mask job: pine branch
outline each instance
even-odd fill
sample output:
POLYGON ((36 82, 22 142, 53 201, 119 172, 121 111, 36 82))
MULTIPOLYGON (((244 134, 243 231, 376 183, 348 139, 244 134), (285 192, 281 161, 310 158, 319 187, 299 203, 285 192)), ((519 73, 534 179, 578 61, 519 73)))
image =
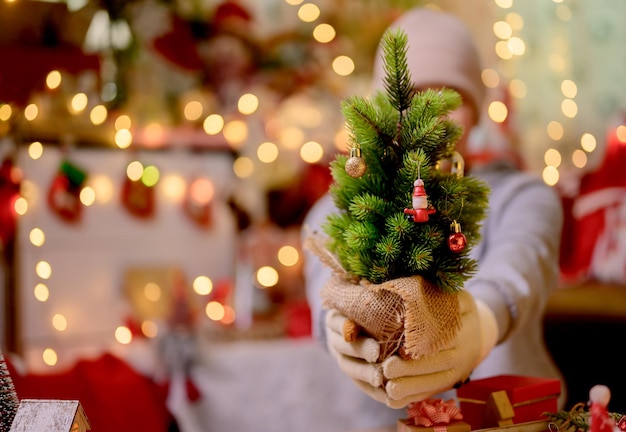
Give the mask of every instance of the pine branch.
POLYGON ((390 31, 381 41, 384 63, 384 70, 386 74, 384 81, 384 87, 388 95, 390 101, 400 116, 408 109, 414 92, 411 78, 407 63, 408 38, 404 32, 398 28, 390 31))
POLYGON ((4 356, 0 350, 0 432, 8 432, 10 429, 19 405, 19 400, 4 357, 4 356))

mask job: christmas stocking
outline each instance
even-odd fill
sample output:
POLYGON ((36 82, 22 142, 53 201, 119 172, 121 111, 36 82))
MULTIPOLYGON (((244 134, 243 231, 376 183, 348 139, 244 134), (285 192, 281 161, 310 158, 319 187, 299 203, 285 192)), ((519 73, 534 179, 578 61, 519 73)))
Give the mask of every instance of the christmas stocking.
POLYGON ((48 192, 48 203, 52 211, 64 220, 68 222, 76 222, 80 219, 82 212, 82 206, 80 202, 80 192, 86 179, 87 175, 82 169, 68 161, 62 161, 58 172, 54 178, 48 192))

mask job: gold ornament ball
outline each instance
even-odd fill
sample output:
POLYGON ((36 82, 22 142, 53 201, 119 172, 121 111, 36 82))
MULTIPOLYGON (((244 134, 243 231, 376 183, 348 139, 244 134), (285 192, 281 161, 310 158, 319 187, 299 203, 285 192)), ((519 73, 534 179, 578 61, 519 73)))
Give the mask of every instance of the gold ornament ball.
POLYGON ((351 157, 346 161, 345 168, 347 174, 354 178, 358 178, 362 176, 366 171, 367 165, 364 159, 360 157, 351 157))

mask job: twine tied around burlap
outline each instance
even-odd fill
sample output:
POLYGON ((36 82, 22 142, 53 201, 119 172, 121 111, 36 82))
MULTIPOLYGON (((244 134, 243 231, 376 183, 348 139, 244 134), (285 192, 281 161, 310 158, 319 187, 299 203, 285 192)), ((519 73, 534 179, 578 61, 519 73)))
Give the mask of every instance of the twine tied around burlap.
POLYGON ((443 292, 439 287, 418 275, 389 280, 379 284, 374 284, 362 279, 358 280, 352 275, 348 274, 333 254, 326 248, 324 238, 318 233, 310 233, 305 239, 304 246, 318 256, 321 262, 333 270, 333 275, 322 289, 321 294, 324 307, 338 310, 359 326, 370 336, 377 340, 381 347, 380 362, 400 350, 406 355, 414 359, 434 353, 448 345, 454 338, 461 325, 459 301, 456 294, 443 292))

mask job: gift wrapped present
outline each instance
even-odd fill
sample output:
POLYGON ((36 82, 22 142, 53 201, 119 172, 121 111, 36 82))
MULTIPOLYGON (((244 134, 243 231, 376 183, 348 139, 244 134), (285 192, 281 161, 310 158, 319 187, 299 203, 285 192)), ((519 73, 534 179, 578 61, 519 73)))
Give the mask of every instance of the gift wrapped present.
POLYGON ((457 397, 464 421, 470 424, 472 430, 505 426, 512 424, 520 424, 545 419, 545 413, 558 411, 558 397, 561 392, 561 384, 558 379, 512 375, 501 375, 472 381, 457 389, 457 397))
POLYGON ((415 425, 411 418, 397 420, 397 432, 466 432, 470 432, 471 428, 469 424, 463 421, 454 421, 447 424, 434 425, 429 427, 419 425, 415 425))
POLYGON ((463 417, 460 408, 456 405, 454 400, 447 400, 431 398, 426 400, 410 403, 407 407, 407 412, 408 418, 397 420, 397 432, 411 432, 415 431, 426 432, 469 432, 471 428, 469 424, 463 421, 463 417))

